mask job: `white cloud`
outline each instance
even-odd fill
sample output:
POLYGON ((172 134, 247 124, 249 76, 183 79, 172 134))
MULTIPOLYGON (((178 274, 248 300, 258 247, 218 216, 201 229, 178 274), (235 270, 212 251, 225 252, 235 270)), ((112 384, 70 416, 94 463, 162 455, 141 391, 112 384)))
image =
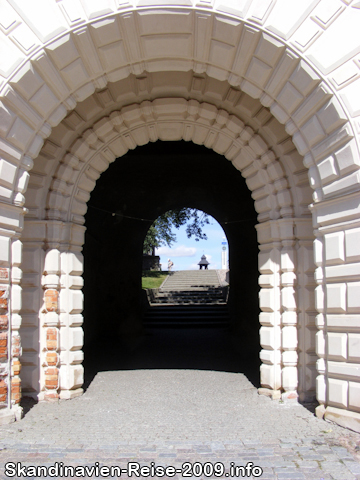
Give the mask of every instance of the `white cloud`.
POLYGON ((205 232, 209 240, 215 241, 219 241, 220 244, 222 241, 226 241, 227 243, 227 239, 223 230, 221 229, 220 231, 221 225, 219 229, 214 229, 210 227, 208 228, 204 227, 204 232, 205 232))
POLYGON ((156 249, 156 254, 161 256, 165 256, 169 258, 174 257, 191 257, 195 256, 197 249, 194 247, 187 247, 183 245, 181 245, 175 248, 163 247, 158 248, 160 249, 156 249))

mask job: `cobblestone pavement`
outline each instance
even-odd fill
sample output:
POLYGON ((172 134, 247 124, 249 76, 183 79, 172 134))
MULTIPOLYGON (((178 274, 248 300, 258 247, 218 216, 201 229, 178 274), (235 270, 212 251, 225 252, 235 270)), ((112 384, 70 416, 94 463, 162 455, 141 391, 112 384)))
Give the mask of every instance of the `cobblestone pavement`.
MULTIPOLYGON (((4 465, 8 462, 22 462, 22 466, 52 466, 56 464, 66 466, 119 466, 125 470, 129 462, 138 462, 144 466, 172 466, 178 468, 186 461, 195 465, 191 478, 207 478, 214 467, 214 476, 222 461, 225 469, 221 478, 234 478, 344 480, 360 479, 359 435, 316 418, 309 410, 297 404, 283 404, 258 395, 256 389, 243 374, 200 370, 144 370, 136 370, 99 372, 83 396, 70 401, 35 404, 20 422, 0 427, 0 480, 7 478, 4 465), (248 470, 233 471, 232 466, 248 466, 248 470), (206 471, 202 473, 199 463, 206 464, 206 471), (253 475, 246 476, 254 466, 262 468, 252 470, 253 475)), ((29 470, 16 471, 8 468, 7 473, 15 475, 11 478, 23 478, 25 472, 32 478, 59 478, 54 470, 48 470, 48 476, 29 470)), ((76 470, 66 478, 78 478, 82 471, 76 470)), ((107 470, 102 470, 100 478, 107 478, 107 470)), ((182 479, 181 472, 172 478, 182 479)), ((126 479, 130 476, 123 472, 121 476, 126 479)), ((147 473, 144 469, 141 478, 145 478, 147 473)), ((174 474, 168 470, 168 477, 174 474)))

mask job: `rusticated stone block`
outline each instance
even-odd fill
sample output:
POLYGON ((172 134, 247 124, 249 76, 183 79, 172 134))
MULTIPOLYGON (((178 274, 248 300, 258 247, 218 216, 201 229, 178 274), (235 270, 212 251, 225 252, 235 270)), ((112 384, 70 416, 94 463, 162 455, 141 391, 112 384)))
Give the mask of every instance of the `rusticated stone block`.
POLYGON ((360 282, 349 282, 347 285, 347 301, 348 311, 352 313, 359 313, 360 311, 360 303, 359 294, 360 282))
POLYGON ((53 352, 51 351, 46 353, 46 362, 48 366, 57 366, 58 362, 58 356, 56 352, 53 352))
POLYGON ((21 397, 21 381, 19 377, 16 377, 12 379, 11 384, 11 397, 12 401, 16 404, 20 403, 21 397))
POLYGON ((62 289, 61 293, 62 297, 61 297, 63 301, 66 301, 67 308, 69 313, 73 315, 75 314, 79 314, 82 312, 83 308, 83 294, 81 290, 69 290, 65 295, 65 289, 62 289))
POLYGON ((359 261, 360 259, 360 244, 359 240, 360 232, 360 228, 355 228, 357 229, 352 229, 345 232, 345 241, 346 257, 347 261, 359 261))
POLYGON ((297 367, 294 367, 290 366, 288 367, 284 367, 282 370, 282 385, 283 389, 287 392, 292 391, 293 393, 296 389, 298 384, 298 378, 297 367))
POLYGON ((48 328, 47 332, 46 333, 46 345, 48 350, 56 350, 58 345, 57 338, 58 338, 57 334, 57 330, 54 328, 48 328))
POLYGON ((348 407, 348 381, 344 380, 329 378, 328 383, 328 402, 333 406, 345 409, 348 407))
POLYGON ((342 283, 338 283, 336 284, 331 284, 326 286, 327 292, 327 305, 329 313, 346 313, 346 284, 342 283))
POLYGON ((336 408, 328 406, 326 409, 324 416, 326 421, 338 423, 337 424, 354 431, 360 434, 360 414, 355 412, 345 410, 341 408, 336 408))
POLYGON ((345 251, 344 236, 344 232, 338 232, 325 235, 326 264, 331 265, 343 263, 345 260, 345 251))
POLYGON ((52 289, 48 289, 45 293, 45 308, 47 312, 53 312, 57 311, 58 307, 58 303, 59 293, 57 290, 52 289))
POLYGON ((268 365, 262 364, 260 368, 260 372, 261 384, 262 386, 271 390, 279 390, 281 387, 281 365, 268 365))
POLYGON ((328 357, 330 360, 345 361, 347 360, 348 338, 347 333, 339 333, 329 332, 327 335, 328 357))
POLYGON ((13 357, 19 357, 21 354, 21 339, 19 335, 16 335, 12 337, 12 353, 13 357))
POLYGON ((0 330, 7 330, 8 328, 8 319, 7 315, 0 315, 0 330))

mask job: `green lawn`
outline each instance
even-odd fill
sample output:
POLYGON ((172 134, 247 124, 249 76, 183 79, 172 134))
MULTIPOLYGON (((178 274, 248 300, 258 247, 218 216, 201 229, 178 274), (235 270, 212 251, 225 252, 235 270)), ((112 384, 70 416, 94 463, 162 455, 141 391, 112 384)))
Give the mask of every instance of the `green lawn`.
POLYGON ((142 287, 143 289, 154 288, 158 288, 162 284, 165 279, 167 275, 167 273, 159 271, 143 271, 142 274, 142 287))

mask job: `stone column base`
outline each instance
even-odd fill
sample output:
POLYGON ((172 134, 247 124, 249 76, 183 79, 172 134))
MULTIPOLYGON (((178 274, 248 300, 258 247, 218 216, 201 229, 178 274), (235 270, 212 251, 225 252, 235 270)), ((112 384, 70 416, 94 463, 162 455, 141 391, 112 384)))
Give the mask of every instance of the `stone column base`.
POLYGON ((281 394, 281 398, 284 403, 298 403, 298 395, 296 391, 286 391, 288 392, 284 392, 281 394))
POLYGON ((84 392, 85 391, 81 388, 77 388, 79 389, 69 390, 64 390, 60 391, 60 400, 63 400, 72 399, 82 395, 84 392))
POLYGON ((0 425, 8 424, 11 423, 15 422, 16 418, 14 412, 6 408, 7 409, 4 409, 0 410, 0 425))
POLYGON ((319 405, 316 409, 316 413, 317 417, 326 419, 326 421, 335 423, 341 426, 356 432, 360 434, 360 413, 358 413, 333 407, 324 407, 324 405, 319 405))
POLYGON ((262 387, 258 388, 258 395, 264 395, 269 397, 273 400, 280 400, 285 403, 298 403, 298 395, 296 391, 282 392, 279 390, 274 390, 262 387))
POLYGON ((273 400, 280 400, 281 398, 281 391, 279 390, 274 390, 260 387, 259 389, 258 387, 258 394, 260 395, 264 395, 269 397, 273 400))

